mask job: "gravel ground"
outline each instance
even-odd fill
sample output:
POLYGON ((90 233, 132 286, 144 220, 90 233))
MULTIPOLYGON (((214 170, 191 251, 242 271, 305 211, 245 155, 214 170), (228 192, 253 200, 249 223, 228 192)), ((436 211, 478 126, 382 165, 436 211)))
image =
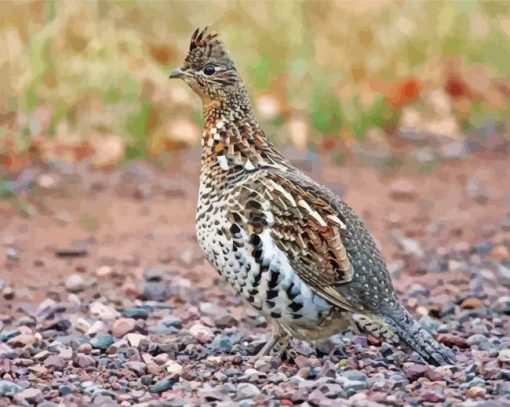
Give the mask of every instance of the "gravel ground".
MULTIPOLYGON (((242 304, 206 265, 193 239, 193 196, 154 171, 150 191, 134 188, 125 180, 132 168, 108 175, 80 174, 90 182, 83 189, 88 197, 94 190, 95 203, 82 203, 104 208, 104 203, 130 200, 135 209, 119 208, 121 226, 107 222, 76 236, 65 214, 73 213, 74 202, 60 187, 38 198, 33 207, 62 205, 50 214, 40 210, 28 219, 16 215, 4 228, 2 249, 5 253, 0 281, 0 405, 76 406, 87 405, 195 405, 240 406, 263 405, 282 406, 394 405, 489 406, 510 405, 510 226, 508 190, 498 202, 499 180, 491 180, 474 188, 469 164, 459 182, 458 216, 444 228, 433 222, 434 210, 424 211, 418 186, 444 182, 443 174, 430 175, 426 182, 374 178, 388 189, 386 204, 418 207, 420 215, 403 209, 383 225, 391 225, 389 239, 371 219, 377 212, 364 207, 360 213, 373 228, 386 253, 399 296, 425 327, 459 355, 457 366, 429 367, 415 355, 369 338, 348 332, 312 346, 302 342, 293 343, 299 355, 294 362, 252 357, 266 342, 266 321, 242 304), (162 220, 159 203, 175 212, 170 224, 162 220), (458 232, 459 224, 470 218, 464 234, 458 232), (484 211, 491 216, 482 224, 476 219, 484 211), (487 211, 487 202, 496 202, 494 211, 487 211), (483 203, 478 200, 480 192, 488 197, 483 203), (129 222, 137 230, 129 232, 129 222), (167 236, 160 230, 172 229, 167 236)), ((57 175, 50 171, 39 175, 46 183, 57 175)), ((349 181, 339 187, 349 190, 349 181)))

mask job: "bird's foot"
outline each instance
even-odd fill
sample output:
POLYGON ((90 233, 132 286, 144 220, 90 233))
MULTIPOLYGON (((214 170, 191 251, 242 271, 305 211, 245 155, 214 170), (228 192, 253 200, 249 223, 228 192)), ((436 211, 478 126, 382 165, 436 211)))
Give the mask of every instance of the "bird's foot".
POLYGON ((293 362, 299 354, 290 346, 290 337, 286 334, 280 334, 271 336, 266 344, 256 356, 257 360, 258 359, 268 356, 271 357, 276 357, 282 360, 289 362, 293 362))

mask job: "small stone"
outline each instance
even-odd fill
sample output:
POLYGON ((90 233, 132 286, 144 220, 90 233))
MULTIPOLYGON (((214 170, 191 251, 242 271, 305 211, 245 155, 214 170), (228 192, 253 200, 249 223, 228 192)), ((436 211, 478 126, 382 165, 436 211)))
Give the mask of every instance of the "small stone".
POLYGON ((218 356, 209 356, 205 359, 204 363, 208 366, 212 367, 216 367, 220 365, 222 362, 222 357, 218 356))
POLYGON ((500 261, 505 261, 509 259, 510 259, 510 251, 506 246, 502 245, 496 245, 491 251, 488 257, 493 260, 500 261))
POLYGON ((213 340, 210 345, 210 347, 214 349, 215 353, 216 352, 230 353, 233 345, 231 340, 228 336, 222 335, 217 335, 213 340))
POLYGON ((113 271, 111 267, 106 266, 102 266, 98 268, 95 273, 98 278, 105 278, 112 274, 113 271))
POLYGON ((508 267, 507 267, 501 263, 499 263, 498 266, 498 273, 502 280, 503 284, 505 284, 510 285, 510 268, 508 267))
POLYGON ((130 346, 137 348, 142 340, 146 340, 147 338, 146 336, 136 333, 130 333, 125 336, 125 338, 130 346))
POLYGON ((172 388, 174 382, 168 379, 164 379, 151 386, 149 386, 149 391, 152 393, 161 393, 172 388))
POLYGON ((60 385, 58 388, 58 393, 60 397, 64 397, 67 395, 72 393, 72 390, 69 386, 65 385, 60 385))
POLYGON ((437 338, 438 342, 442 343, 449 347, 456 346, 462 349, 468 348, 469 347, 469 343, 463 338, 457 335, 446 333, 444 334, 439 334, 437 338))
POLYGON ((442 143, 439 148, 438 152, 441 158, 450 160, 453 159, 462 159, 466 157, 470 152, 469 146, 462 140, 454 140, 442 143))
POLYGON ((426 391, 425 393, 421 395, 421 399, 424 401, 430 402, 433 403, 437 403, 446 399, 445 398, 443 395, 434 392, 428 391, 426 391))
POLYGON ((93 350, 92 345, 89 344, 91 343, 84 343, 80 345, 79 346, 77 350, 77 351, 84 354, 88 354, 93 350))
POLYGON ((358 370, 348 370, 341 373, 342 376, 348 378, 349 380, 362 381, 364 382, 368 380, 368 379, 367 375, 363 372, 358 370))
POLYGON ((8 340, 8 345, 16 348, 17 347, 22 347, 35 344, 37 341, 37 337, 33 335, 29 334, 22 334, 14 337, 8 340))
POLYGON ((71 274, 66 278, 65 282, 65 286, 68 291, 73 293, 82 291, 85 289, 86 285, 84 279, 81 275, 77 274, 71 274))
POLYGON ((136 361, 130 361, 124 364, 130 370, 134 372, 138 375, 141 376, 145 374, 146 372, 146 367, 145 363, 136 361))
POLYGON ((256 397, 260 394, 260 390, 254 385, 250 383, 240 383, 237 388, 237 400, 239 400, 252 399, 256 397))
POLYGON ((76 356, 74 364, 81 368, 85 368, 96 365, 95 364, 95 360, 90 356, 80 353, 79 352, 76 356))
POLYGON ((469 388, 466 393, 469 398, 481 398, 485 397, 486 393, 486 389, 483 387, 475 386, 470 388, 469 388))
POLYGON ((510 295, 505 297, 498 298, 498 299, 494 305, 494 310, 499 313, 507 315, 510 315, 510 295))
POLYGON ((481 303, 480 299, 473 297, 469 297, 471 298, 466 298, 461 304, 461 308, 466 309, 477 309, 481 307, 481 303))
POLYGON ((469 345, 480 345, 480 344, 488 341, 487 337, 483 336, 485 335, 477 334, 473 334, 475 335, 471 335, 467 340, 467 341, 469 345))
POLYGON ((429 367, 425 365, 423 365, 411 363, 411 364, 404 365, 404 372, 407 379, 411 381, 415 381, 424 376, 429 369, 429 367))
POLYGON ((183 328, 182 327, 182 323, 180 319, 180 318, 177 317, 172 315, 166 315, 161 321, 162 324, 168 327, 173 327, 179 329, 183 328))
POLYGON ((10 247, 6 249, 6 254, 7 258, 11 260, 18 261, 19 259, 19 251, 14 248, 10 247))
POLYGON ((70 348, 61 348, 60 351, 59 356, 60 356, 64 359, 72 359, 73 354, 73 350, 70 348))
POLYGON ((213 333, 210 328, 206 327, 206 326, 199 323, 195 323, 189 330, 190 334, 192 335, 200 341, 204 343, 205 342, 207 342, 212 339, 213 333))
POLYGON ((272 365, 271 361, 273 357, 268 356, 264 356, 259 358, 255 361, 254 368, 259 371, 266 373, 267 372, 271 369, 272 365))
POLYGON ((166 371, 171 374, 174 375, 180 376, 183 372, 184 369, 183 366, 176 362, 172 360, 168 361, 165 365, 166 367, 166 371))
POLYGON ((18 392, 19 392, 23 389, 20 385, 10 382, 6 380, 0 380, 0 397, 7 396, 12 396, 18 392))
POLYGON ((2 290, 2 294, 3 296, 6 300, 10 300, 14 299, 16 294, 15 293, 13 288, 9 286, 7 286, 2 290))
POLYGON ((90 344, 96 349, 105 350, 114 343, 114 339, 112 335, 101 335, 91 339, 90 344))
POLYGON ((500 351, 498 356, 498 360, 505 363, 510 363, 510 349, 504 349, 500 351))
POLYGON ((42 398, 42 392, 40 389, 32 388, 28 388, 20 392, 15 395, 14 400, 23 405, 27 402, 31 404, 37 404, 42 398))
POLYGON ((119 338, 134 330, 136 326, 136 322, 135 319, 129 318, 118 318, 114 323, 112 327, 112 333, 115 337, 119 338))
POLYGON ((90 329, 91 325, 88 321, 81 317, 79 317, 76 321, 74 325, 75 329, 79 332, 84 333, 88 331, 90 329))
POLYGON ((95 315, 104 320, 112 320, 118 318, 120 315, 115 309, 99 302, 95 302, 90 305, 89 310, 91 314, 95 315))
POLYGON ((88 336, 93 336, 98 334, 107 332, 107 328, 104 322, 99 320, 94 322, 86 332, 87 337, 88 336))
POLYGON ((168 300, 171 296, 170 292, 167 285, 163 282, 149 281, 141 283, 140 290, 142 293, 142 298, 146 300, 164 302, 168 300))
POLYGON ((59 369, 59 370, 64 368, 66 364, 64 360, 61 356, 56 355, 52 355, 45 359, 44 364, 45 367, 50 368, 59 369))
POLYGON ((148 311, 146 309, 142 308, 127 308, 123 310, 122 314, 124 317, 138 319, 147 319, 149 315, 148 311))
POLYGON ((33 359, 40 361, 45 359, 51 354, 48 350, 44 350, 40 352, 33 356, 33 359))
POLYGON ((414 239, 406 237, 399 232, 394 232, 393 235, 406 254, 410 255, 417 258, 422 258, 424 255, 424 251, 418 241, 414 239))
POLYGON ((413 183, 405 179, 400 178, 392 182, 390 186, 390 192, 392 197, 397 200, 413 200, 416 196, 416 191, 415 187, 413 183))
POLYGON ((144 279, 147 281, 153 281, 158 282, 162 281, 164 277, 168 274, 168 271, 162 268, 156 267, 149 267, 144 270, 143 275, 144 279))

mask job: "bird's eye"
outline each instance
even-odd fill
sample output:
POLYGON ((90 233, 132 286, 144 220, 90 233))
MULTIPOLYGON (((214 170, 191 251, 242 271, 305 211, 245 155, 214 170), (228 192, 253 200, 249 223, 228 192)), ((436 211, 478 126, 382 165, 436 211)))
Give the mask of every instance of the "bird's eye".
POLYGON ((206 65, 203 70, 204 74, 207 75, 211 75, 215 73, 215 67, 211 65, 206 65))

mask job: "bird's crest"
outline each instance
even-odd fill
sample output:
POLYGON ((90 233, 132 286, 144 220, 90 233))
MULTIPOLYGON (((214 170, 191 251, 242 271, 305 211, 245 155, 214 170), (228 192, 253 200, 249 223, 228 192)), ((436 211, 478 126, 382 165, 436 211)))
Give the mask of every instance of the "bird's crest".
POLYGON ((208 28, 207 25, 202 31, 198 27, 194 32, 191 39, 190 46, 189 50, 191 51, 196 48, 207 47, 211 47, 215 45, 221 45, 221 41, 220 41, 217 32, 211 32, 207 33, 208 28))
POLYGON ((189 49, 189 61, 199 61, 202 63, 208 60, 214 60, 229 59, 228 54, 223 43, 216 32, 208 32, 208 26, 203 29, 197 28, 194 32, 191 39, 189 49))

